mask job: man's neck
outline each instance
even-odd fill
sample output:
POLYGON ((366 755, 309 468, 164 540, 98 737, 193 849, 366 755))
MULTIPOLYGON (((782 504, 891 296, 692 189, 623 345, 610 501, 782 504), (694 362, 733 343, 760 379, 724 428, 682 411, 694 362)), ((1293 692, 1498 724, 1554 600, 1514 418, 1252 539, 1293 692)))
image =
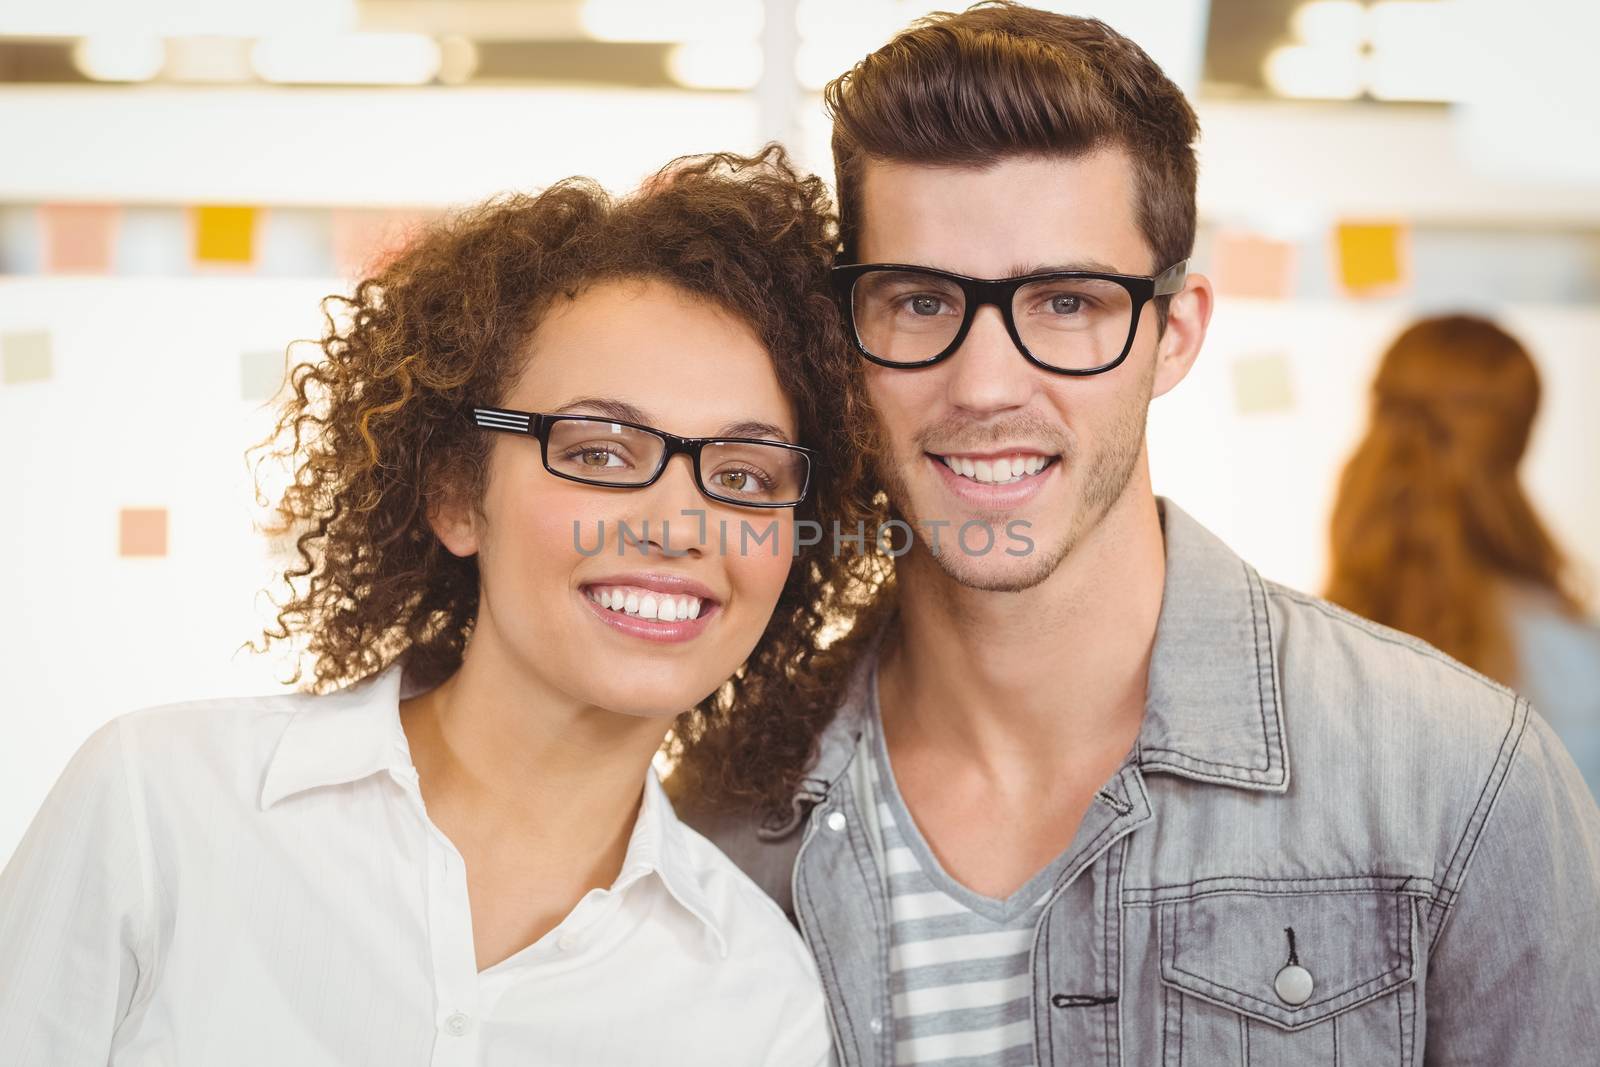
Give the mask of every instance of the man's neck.
POLYGON ((1085 762, 1085 771, 1126 755, 1142 718, 1150 658, 1161 607, 1165 559, 1160 517, 1142 465, 1124 494, 1043 583, 1021 592, 990 592, 958 586, 933 560, 915 560, 902 576, 899 625, 886 646, 879 674, 886 733, 895 749, 943 750, 998 781, 1024 782, 1074 769, 1062 763, 1085 762))

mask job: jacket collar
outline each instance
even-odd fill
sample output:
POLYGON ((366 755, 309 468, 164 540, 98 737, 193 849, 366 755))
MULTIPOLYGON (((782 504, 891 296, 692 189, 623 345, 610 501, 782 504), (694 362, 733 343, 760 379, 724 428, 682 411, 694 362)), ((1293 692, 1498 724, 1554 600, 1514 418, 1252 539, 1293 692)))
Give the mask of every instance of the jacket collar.
MULTIPOLYGON (((1215 536, 1171 502, 1158 497, 1166 554, 1163 600, 1152 654, 1145 716, 1136 745, 1136 762, 1143 771, 1168 772, 1196 780, 1254 790, 1280 792, 1288 788, 1289 768, 1264 584, 1258 574, 1215 536)), ((810 805, 821 799, 850 763, 871 708, 871 690, 878 647, 876 643, 854 667, 836 716, 819 741, 819 755, 795 799, 791 819, 775 820, 763 829, 763 836, 783 836, 810 805)))
POLYGON ((1137 741, 1138 761, 1144 771, 1167 771, 1197 780, 1280 793, 1288 787, 1289 769, 1271 629, 1264 585, 1259 575, 1215 536, 1170 501, 1158 500, 1165 535, 1166 569, 1162 607, 1152 654, 1145 719, 1137 741))
MULTIPOLYGON (((264 811, 292 797, 320 788, 349 783, 386 772, 419 797, 417 777, 399 715, 399 701, 423 691, 406 680, 399 662, 376 675, 334 693, 310 699, 292 717, 267 767, 259 803, 264 811)), ((679 822, 653 768, 647 773, 640 808, 613 892, 621 892, 648 875, 655 875, 677 903, 699 920, 715 948, 725 957, 728 950, 724 929, 710 903, 701 865, 695 862, 686 837, 689 831, 679 822)))

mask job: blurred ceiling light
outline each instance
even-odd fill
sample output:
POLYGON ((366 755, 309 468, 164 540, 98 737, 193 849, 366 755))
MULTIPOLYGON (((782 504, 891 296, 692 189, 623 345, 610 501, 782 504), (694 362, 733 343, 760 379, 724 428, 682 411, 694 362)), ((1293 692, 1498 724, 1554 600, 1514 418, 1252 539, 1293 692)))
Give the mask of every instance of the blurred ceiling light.
POLYGON ((1312 0, 1296 9, 1291 18, 1291 28, 1299 41, 1309 45, 1329 47, 1343 47, 1359 50, 1366 40, 1367 30, 1367 10, 1359 0, 1312 0))
POLYGON ((1267 56, 1264 66, 1264 74, 1268 83, 1275 92, 1282 96, 1315 99, 1354 99, 1361 95, 1365 87, 1365 59, 1359 51, 1351 48, 1292 45, 1276 48, 1267 56))
POLYGON ((440 51, 440 64, 437 79, 447 85, 461 85, 470 80, 477 71, 479 60, 479 53, 476 45, 470 38, 453 34, 441 38, 438 43, 440 51))
POLYGON ((356 0, 273 0, 272 4, 251 0, 17 0, 0 0, 0 36, 88 37, 101 34, 136 33, 153 36, 223 36, 256 37, 272 34, 331 33, 352 30, 356 24, 356 0))
POLYGON ((1376 98, 1386 100, 1434 101, 1459 101, 1465 98, 1470 75, 1462 38, 1462 13, 1456 4, 1442 0, 1385 0, 1372 6, 1369 15, 1371 50, 1368 66, 1368 91, 1376 98))
POLYGON ((763 4, 755 0, 657 0, 647 3, 636 0, 585 0, 579 16, 584 30, 594 39, 617 42, 652 42, 755 41, 763 29, 763 4))
POLYGON ((289 84, 418 85, 428 83, 440 73, 442 62, 441 47, 430 36, 408 33, 359 33, 328 36, 270 37, 257 41, 251 52, 253 68, 263 81, 289 84))
POLYGON ((251 82, 257 79, 250 58, 251 41, 243 38, 229 37, 181 37, 167 40, 167 60, 162 72, 163 80, 198 83, 228 83, 251 82))
POLYGON ((676 45, 667 56, 668 71, 673 80, 686 88, 712 90, 747 90, 759 84, 763 69, 762 48, 756 43, 738 44, 719 42, 693 42, 676 45))
POLYGON ((83 75, 91 80, 109 82, 137 82, 150 80, 160 73, 166 61, 165 44, 155 36, 132 34, 105 34, 84 37, 74 45, 72 53, 74 64, 83 75))

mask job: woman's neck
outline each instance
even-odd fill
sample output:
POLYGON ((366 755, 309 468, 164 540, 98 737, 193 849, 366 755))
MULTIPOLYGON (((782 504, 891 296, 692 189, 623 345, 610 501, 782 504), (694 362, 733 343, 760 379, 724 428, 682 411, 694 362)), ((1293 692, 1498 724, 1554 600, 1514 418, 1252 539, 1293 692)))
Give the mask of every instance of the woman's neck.
POLYGON ((458 671, 437 688, 402 703, 401 716, 429 816, 466 857, 490 850, 512 850, 538 856, 546 869, 577 873, 591 886, 609 886, 620 869, 636 817, 647 769, 668 728, 662 720, 616 713, 589 705, 551 688, 526 663, 505 652, 489 633, 475 633, 458 671))

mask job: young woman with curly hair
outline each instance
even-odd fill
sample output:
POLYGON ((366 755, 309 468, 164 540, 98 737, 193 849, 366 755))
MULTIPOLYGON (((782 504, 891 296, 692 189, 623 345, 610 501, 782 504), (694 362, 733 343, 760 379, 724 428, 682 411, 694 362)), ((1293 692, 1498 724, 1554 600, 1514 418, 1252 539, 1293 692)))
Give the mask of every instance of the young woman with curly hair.
POLYGON ((312 664, 303 694, 163 708, 113 720, 75 756, 0 883, 0 1045, 9 1064, 136 1064, 817 1063, 829 1052, 823 1004, 809 954, 775 905, 704 839, 678 822, 651 765, 666 740, 706 790, 752 802, 790 792, 853 644, 823 637, 851 627, 874 582, 872 554, 835 554, 833 537, 798 537, 799 518, 850 527, 870 510, 844 432, 855 387, 827 277, 835 236, 824 189, 772 148, 756 159, 722 155, 677 161, 630 198, 614 201, 583 179, 488 203, 428 232, 331 311, 319 361, 297 367, 275 439, 297 472, 277 508, 300 556, 270 639, 295 642, 312 664))

